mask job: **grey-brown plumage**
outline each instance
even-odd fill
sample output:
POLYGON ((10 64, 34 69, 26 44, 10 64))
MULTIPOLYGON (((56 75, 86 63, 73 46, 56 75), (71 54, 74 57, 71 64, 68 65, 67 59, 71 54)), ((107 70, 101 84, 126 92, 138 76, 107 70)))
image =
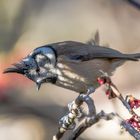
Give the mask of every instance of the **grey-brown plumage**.
POLYGON ((99 46, 99 38, 97 35, 95 41, 92 40, 87 43, 83 43, 74 41, 67 41, 50 44, 37 48, 19 63, 14 66, 14 67, 6 69, 4 73, 12 72, 16 72, 22 74, 26 76, 30 79, 37 83, 38 87, 39 86, 43 83, 50 82, 57 85, 58 86, 75 91, 81 93, 86 93, 90 88, 91 90, 94 86, 95 90, 98 86, 97 81, 96 79, 101 75, 100 70, 107 72, 110 75, 112 75, 114 70, 119 66, 123 64, 124 62, 129 60, 133 61, 137 61, 140 57, 140 53, 134 54, 124 54, 116 50, 110 48, 99 46))
MULTIPOLYGON (((102 70, 106 72, 110 75, 112 75, 114 70, 119 66, 123 64, 124 62, 128 60, 137 61, 137 59, 135 55, 123 54, 113 49, 99 46, 86 44, 78 42, 68 41, 59 43, 53 44, 51 44, 56 51, 58 55, 57 62, 57 69, 59 70, 60 74, 58 75, 58 79, 56 83, 59 86, 73 90, 79 92, 86 92, 88 88, 94 86, 92 87, 96 88, 98 87, 97 80, 97 76, 98 78, 101 74, 100 70, 102 70)), ((140 56, 140 54, 137 55, 140 56)))

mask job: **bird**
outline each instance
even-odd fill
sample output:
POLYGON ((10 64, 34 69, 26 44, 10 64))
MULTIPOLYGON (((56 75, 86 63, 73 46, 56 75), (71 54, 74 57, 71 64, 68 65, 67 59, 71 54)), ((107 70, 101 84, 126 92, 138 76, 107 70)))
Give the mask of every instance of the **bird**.
POLYGON ((112 76, 117 67, 121 66, 124 62, 128 61, 132 61, 137 62, 140 58, 140 53, 130 54, 126 54, 114 49, 100 45, 99 40, 99 34, 98 31, 95 35, 95 37, 84 43, 76 41, 66 41, 53 43, 42 46, 36 48, 20 61, 14 64, 10 67, 5 69, 3 73, 16 73, 21 74, 25 76, 37 84, 38 91, 43 83, 50 83, 60 87, 74 91, 80 94, 91 94, 100 86, 96 79, 102 75, 100 71, 104 71, 110 76, 112 76))

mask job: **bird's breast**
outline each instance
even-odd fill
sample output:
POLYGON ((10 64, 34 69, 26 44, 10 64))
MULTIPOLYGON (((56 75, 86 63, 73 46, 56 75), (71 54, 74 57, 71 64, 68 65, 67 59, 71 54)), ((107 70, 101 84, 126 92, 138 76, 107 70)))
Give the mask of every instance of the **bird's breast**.
POLYGON ((77 63, 58 63, 57 66, 57 71, 58 79, 56 83, 59 86, 68 89, 78 92, 86 92, 89 87, 94 86, 92 87, 97 88, 99 86, 97 82, 97 77, 101 75, 100 71, 99 70, 107 71, 108 70, 110 65, 109 61, 97 59, 94 59, 94 60, 77 63))

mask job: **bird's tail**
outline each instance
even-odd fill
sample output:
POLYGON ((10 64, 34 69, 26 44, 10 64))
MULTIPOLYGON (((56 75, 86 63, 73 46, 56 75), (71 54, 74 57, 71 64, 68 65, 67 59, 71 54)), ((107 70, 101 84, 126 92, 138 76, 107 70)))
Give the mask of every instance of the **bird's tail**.
POLYGON ((137 53, 133 54, 127 54, 128 56, 138 59, 140 59, 140 53, 137 53))

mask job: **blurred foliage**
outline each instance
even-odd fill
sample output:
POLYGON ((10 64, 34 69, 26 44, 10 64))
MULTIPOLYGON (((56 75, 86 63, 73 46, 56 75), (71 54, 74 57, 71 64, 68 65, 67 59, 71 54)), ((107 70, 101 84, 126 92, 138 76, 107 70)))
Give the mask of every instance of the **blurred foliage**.
MULTIPOLYGON (((20 139, 16 136, 12 138, 15 140, 22 140, 21 133, 14 133, 17 129, 22 131, 25 137, 27 132, 31 133, 31 129, 38 131, 33 131, 33 135, 42 133, 42 138, 26 137, 26 140, 36 140, 51 139, 51 136, 57 131, 58 121, 60 117, 64 115, 66 111, 64 107, 78 95, 70 91, 48 85, 43 87, 39 92, 41 94, 36 94, 35 86, 32 82, 21 76, 13 74, 11 75, 3 75, 2 72, 4 68, 20 59, 30 52, 34 48, 48 43, 66 40, 87 41, 94 32, 98 29, 101 37, 101 44, 108 44, 113 48, 127 52, 140 52, 139 46, 140 42, 139 36, 140 32, 140 11, 131 5, 125 0, 58 0, 13 0, 15 1, 7 0, 0 0, 0 78, 0 139, 6 140, 8 136, 12 139, 11 134, 19 135, 20 139), (14 125, 19 121, 25 120, 21 125, 26 124, 26 126, 34 126, 36 127, 21 127, 15 129, 14 125), (38 121, 39 125, 33 122, 29 125, 26 121, 26 118, 32 119, 38 121), (7 123, 9 119, 12 120, 5 131, 4 130, 3 126, 7 126, 3 121, 7 123), (9 127, 12 126, 14 130, 9 132, 9 127), (38 133, 39 129, 41 132, 38 133)), ((129 63, 131 65, 126 65, 119 69, 114 79, 119 88, 125 89, 125 91, 132 91, 136 88, 135 93, 139 93, 139 85, 140 79, 138 79, 140 65, 129 63), (129 79, 131 75, 131 80, 129 79)), ((117 139, 129 138, 129 135, 126 134, 122 136, 118 135, 118 125, 112 125, 112 122, 107 124, 101 123, 107 126, 100 128, 94 127, 88 130, 82 137, 86 139, 91 138, 100 139, 107 138, 111 127, 113 137, 117 139)), ((98 108, 107 111, 120 111, 123 115, 127 116, 127 114, 117 103, 113 106, 102 94, 94 94, 95 101, 98 108)))

